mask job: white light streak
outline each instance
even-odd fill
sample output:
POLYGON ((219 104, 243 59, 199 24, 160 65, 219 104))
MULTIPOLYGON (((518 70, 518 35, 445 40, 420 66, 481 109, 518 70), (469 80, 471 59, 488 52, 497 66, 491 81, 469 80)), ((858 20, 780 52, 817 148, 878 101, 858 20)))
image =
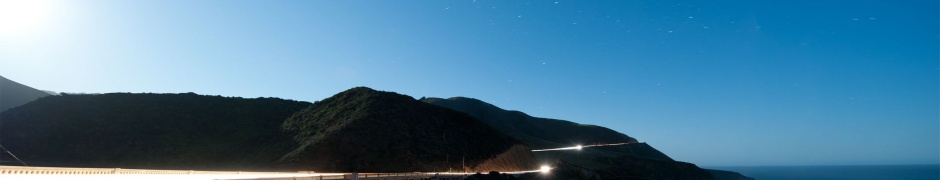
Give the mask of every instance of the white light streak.
POLYGON ((533 152, 550 151, 569 150, 580 150, 587 147, 593 147, 608 146, 612 146, 630 144, 628 143, 614 143, 610 144, 602 144, 584 145, 585 146, 579 145, 571 147, 556 148, 550 149, 546 149, 532 150, 533 152))
POLYGON ((610 144, 598 144, 583 146, 586 147, 591 147, 608 146, 613 146, 620 145, 631 144, 629 143, 614 143, 610 144))
POLYGON ((580 149, 579 146, 576 146, 572 147, 568 147, 560 148, 548 149, 532 150, 534 152, 547 151, 551 151, 568 150, 576 150, 580 149))

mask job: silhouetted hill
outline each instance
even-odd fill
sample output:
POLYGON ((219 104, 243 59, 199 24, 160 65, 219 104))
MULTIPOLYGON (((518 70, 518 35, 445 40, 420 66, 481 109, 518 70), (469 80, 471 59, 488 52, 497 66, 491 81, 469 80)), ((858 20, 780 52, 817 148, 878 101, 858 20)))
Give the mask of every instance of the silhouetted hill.
POLYGON ((354 88, 313 104, 309 103, 271 98, 248 99, 197 95, 192 93, 178 94, 143 94, 115 93, 95 95, 66 95, 45 97, 0 114, 0 142, 29 164, 47 166, 109 167, 163 169, 213 169, 246 170, 257 169, 388 172, 423 171, 487 171, 491 170, 514 171, 535 169, 535 159, 530 149, 498 131, 466 114, 421 102, 407 96, 364 88, 354 88))
POLYGON ((0 113, 8 109, 22 105, 39 98, 51 95, 51 94, 21 84, 5 78, 0 75, 0 113))
POLYGON ((295 112, 311 104, 310 103, 272 98, 261 98, 251 99, 196 95, 192 93, 178 94, 144 94, 112 93, 97 95, 72 95, 48 96, 0 114, 0 142, 23 160, 32 165, 94 167, 150 168, 161 169, 253 169, 269 167, 279 158, 291 150, 291 142, 280 130, 281 123, 295 112))
POLYGON ((467 113, 503 132, 537 149, 542 149, 566 147, 577 145, 620 143, 633 143, 628 145, 608 147, 603 148, 611 153, 615 152, 620 153, 614 155, 633 155, 647 158, 672 161, 669 157, 648 145, 644 143, 639 143, 633 138, 605 127, 593 125, 580 124, 563 120, 533 117, 521 112, 505 110, 488 103, 473 98, 456 97, 446 99, 436 98, 426 98, 421 101, 467 113))
POLYGON ((711 173, 707 170, 699 168, 693 164, 676 161, 646 143, 641 143, 629 136, 601 126, 578 124, 569 121, 534 117, 518 111, 508 111, 476 99, 461 97, 455 97, 447 99, 433 98, 425 98, 421 101, 467 113, 524 143, 538 149, 545 149, 594 144, 629 143, 625 145, 585 148, 579 151, 547 151, 535 153, 540 162, 547 162, 564 161, 567 166, 575 166, 593 170, 604 179, 704 179, 736 177, 745 178, 739 174, 732 172, 719 172, 711 173))
POLYGON ((0 142, 26 162, 38 166, 110 167, 158 169, 233 170, 301 170, 359 172, 469 171, 474 172, 534 170, 537 163, 565 162, 565 172, 574 176, 595 177, 606 179, 703 179, 744 177, 732 172, 707 171, 689 163, 674 161, 645 143, 638 143, 635 139, 604 127, 578 124, 566 121, 531 117, 520 112, 506 111, 480 101, 466 98, 416 100, 409 96, 360 87, 350 89, 315 103, 269 98, 251 99, 191 94, 144 94, 116 93, 93 95, 73 95, 47 96, 0 113, 0 142), (623 146, 593 147, 578 151, 556 151, 533 153, 529 147, 555 148, 580 144, 615 143, 634 142, 623 146))
POLYGON ((533 117, 518 111, 508 111, 476 99, 460 97, 448 98, 450 99, 430 98, 421 99, 425 102, 467 113, 496 128, 520 140, 524 141, 537 148, 548 148, 578 144, 610 143, 615 142, 636 142, 636 140, 628 136, 606 128, 598 126, 574 123, 569 121, 533 117))
POLYGON ((536 169, 530 150, 511 138, 472 117, 467 114, 417 101, 411 97, 395 93, 378 91, 363 87, 358 87, 340 93, 318 102, 299 112, 284 122, 283 128, 300 146, 284 157, 283 162, 293 163, 300 167, 325 171, 399 172, 420 171, 461 171, 465 168, 476 171, 488 171, 492 170, 511 171, 536 169))

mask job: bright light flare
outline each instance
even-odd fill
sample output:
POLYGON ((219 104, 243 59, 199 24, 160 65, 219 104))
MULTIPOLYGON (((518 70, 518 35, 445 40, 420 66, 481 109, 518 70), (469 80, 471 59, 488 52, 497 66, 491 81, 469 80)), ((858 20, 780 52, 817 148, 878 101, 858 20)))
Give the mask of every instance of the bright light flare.
POLYGON ((542 173, 546 173, 550 172, 551 169, 552 168, 546 165, 544 165, 540 167, 540 172, 542 173))
POLYGON ((0 0, 0 35, 5 34, 17 34, 30 31, 44 22, 47 17, 51 12, 51 3, 47 0, 0 0))

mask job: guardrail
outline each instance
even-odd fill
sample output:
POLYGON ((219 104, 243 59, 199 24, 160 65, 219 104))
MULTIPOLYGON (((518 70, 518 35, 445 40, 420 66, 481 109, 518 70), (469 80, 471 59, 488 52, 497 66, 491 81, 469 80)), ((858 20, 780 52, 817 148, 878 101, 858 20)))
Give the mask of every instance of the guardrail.
POLYGON ((360 179, 463 179, 464 175, 446 175, 442 174, 420 173, 360 173, 357 178, 360 179))
POLYGON ((363 180, 427 180, 431 179, 444 180, 452 180, 463 179, 467 176, 463 174, 418 173, 351 173, 316 173, 312 171, 286 172, 263 172, 241 171, 206 171, 184 170, 160 170, 138 169, 108 168, 80 168, 58 167, 37 167, 15 166, 0 166, 0 177, 8 175, 47 175, 66 176, 77 175, 81 176, 86 175, 129 175, 149 177, 151 175, 221 175, 227 178, 211 178, 214 179, 244 179, 267 180, 348 180, 352 179, 363 180))
POLYGON ((233 171, 206 171, 184 170, 159 170, 137 169, 107 168, 78 168, 56 167, 36 167, 14 166, 0 166, 0 175, 70 175, 80 175, 85 174, 89 175, 102 174, 139 174, 162 175, 175 175, 198 174, 312 174, 314 173, 309 171, 293 172, 255 172, 233 171))
POLYGON ((459 174, 448 174, 426 173, 419 173, 359 173, 355 175, 347 173, 342 175, 332 176, 320 176, 298 177, 291 177, 287 178, 283 177, 277 178, 257 178, 253 180, 327 180, 338 179, 349 180, 353 179, 364 180, 433 180, 455 180, 464 179, 467 175, 459 174))

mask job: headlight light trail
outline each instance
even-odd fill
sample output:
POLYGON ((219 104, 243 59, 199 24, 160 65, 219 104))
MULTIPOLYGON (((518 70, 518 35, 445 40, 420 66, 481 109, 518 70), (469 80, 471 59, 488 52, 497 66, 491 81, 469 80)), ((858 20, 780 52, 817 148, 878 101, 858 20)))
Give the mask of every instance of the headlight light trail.
POLYGON ((584 145, 585 146, 580 145, 569 147, 558 148, 548 149, 544 149, 532 150, 533 152, 550 151, 569 150, 580 150, 587 147, 593 147, 608 146, 612 146, 629 144, 631 143, 612 143, 610 144, 602 144, 584 145))

